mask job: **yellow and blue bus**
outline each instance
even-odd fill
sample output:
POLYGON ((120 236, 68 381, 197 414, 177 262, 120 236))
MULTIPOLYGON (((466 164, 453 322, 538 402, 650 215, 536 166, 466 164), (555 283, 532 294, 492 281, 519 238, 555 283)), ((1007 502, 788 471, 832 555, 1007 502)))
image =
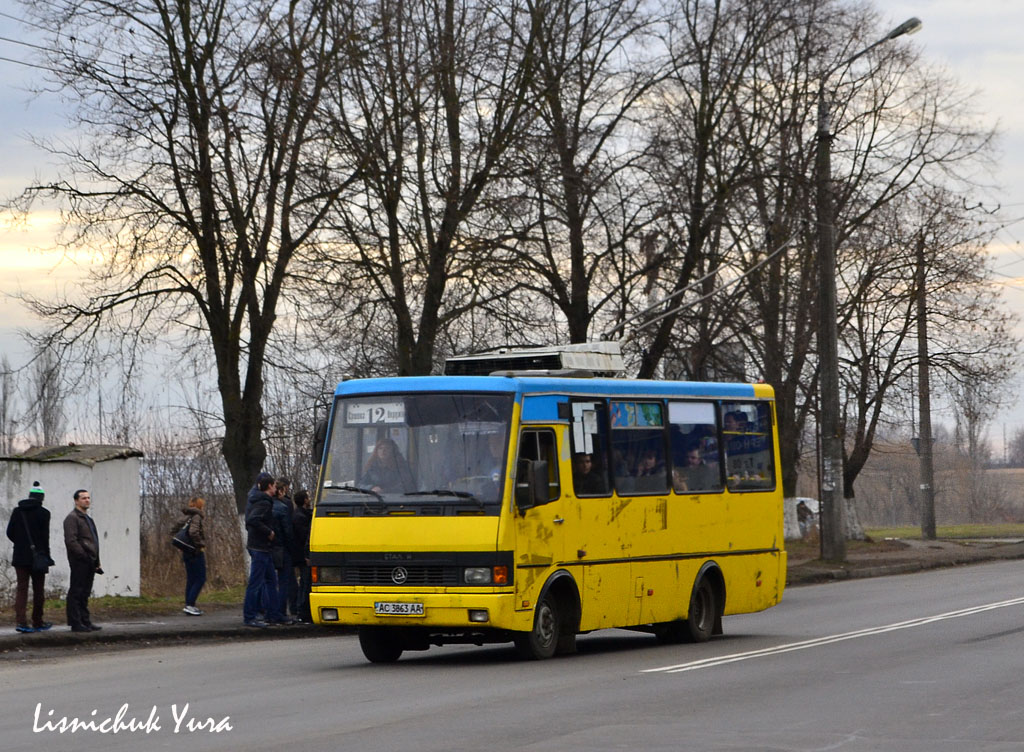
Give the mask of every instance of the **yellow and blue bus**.
POLYGON ((704 641, 721 632, 723 615, 761 611, 780 602, 785 582, 783 510, 773 392, 769 385, 656 381, 509 375, 404 377, 344 381, 337 387, 325 443, 310 540, 312 574, 311 611, 317 625, 357 627, 363 653, 372 662, 392 662, 404 652, 442 644, 512 642, 523 657, 538 659, 575 651, 576 635, 607 627, 647 630, 664 642, 704 641))

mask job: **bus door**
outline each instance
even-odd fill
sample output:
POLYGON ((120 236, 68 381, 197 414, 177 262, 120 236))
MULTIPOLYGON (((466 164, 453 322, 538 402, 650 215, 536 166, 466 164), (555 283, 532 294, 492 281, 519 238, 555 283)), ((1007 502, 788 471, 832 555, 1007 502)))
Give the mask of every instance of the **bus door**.
POLYGON ((634 537, 628 521, 633 513, 630 500, 614 492, 617 465, 621 459, 612 452, 609 430, 608 409, 606 400, 581 398, 571 401, 571 439, 572 475, 574 538, 567 542, 569 558, 578 564, 574 571, 577 575, 583 603, 581 621, 582 629, 624 625, 635 596, 635 588, 631 578, 630 556, 634 537))
POLYGON ((566 511, 559 470, 559 447, 562 443, 564 427, 538 428, 531 427, 522 430, 519 438, 517 464, 517 483, 523 482, 522 469, 527 461, 538 461, 546 463, 548 493, 547 502, 522 511, 513 503, 516 544, 515 559, 516 566, 515 579, 517 598, 517 608, 532 608, 551 569, 563 561, 567 527, 572 527, 573 523, 566 511))

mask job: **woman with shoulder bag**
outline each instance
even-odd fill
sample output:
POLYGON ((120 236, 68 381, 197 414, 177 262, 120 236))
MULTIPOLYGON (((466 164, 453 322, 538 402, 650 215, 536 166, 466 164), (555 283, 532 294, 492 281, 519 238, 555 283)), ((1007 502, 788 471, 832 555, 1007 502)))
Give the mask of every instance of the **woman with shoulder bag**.
POLYGON ((204 523, 205 519, 205 500, 199 496, 194 496, 183 510, 187 520, 186 524, 191 542, 195 548, 194 552, 183 552, 182 557, 186 574, 185 599, 184 613, 194 616, 202 615, 202 611, 196 607, 196 601, 206 580, 205 537, 204 523))

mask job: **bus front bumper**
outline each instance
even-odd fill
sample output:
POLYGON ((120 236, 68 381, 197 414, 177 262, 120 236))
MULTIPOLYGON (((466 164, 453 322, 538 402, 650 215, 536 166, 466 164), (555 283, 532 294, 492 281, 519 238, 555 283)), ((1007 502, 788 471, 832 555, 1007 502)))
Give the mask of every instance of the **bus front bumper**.
POLYGON ((449 629, 455 630, 488 628, 521 631, 532 629, 533 610, 514 610, 515 593, 450 593, 396 592, 392 591, 340 592, 314 587, 310 597, 311 613, 316 624, 328 626, 377 626, 449 629))

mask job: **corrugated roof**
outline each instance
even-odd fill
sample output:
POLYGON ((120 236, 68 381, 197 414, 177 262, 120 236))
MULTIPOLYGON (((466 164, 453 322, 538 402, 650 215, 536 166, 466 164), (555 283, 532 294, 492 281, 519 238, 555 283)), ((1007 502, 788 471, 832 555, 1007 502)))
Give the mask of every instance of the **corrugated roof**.
POLYGON ((25 460, 37 462, 73 462, 91 467, 100 462, 111 460, 143 456, 143 451, 124 446, 88 444, 67 444, 69 445, 42 447, 33 447, 21 454, 5 458, 9 460, 25 460))

